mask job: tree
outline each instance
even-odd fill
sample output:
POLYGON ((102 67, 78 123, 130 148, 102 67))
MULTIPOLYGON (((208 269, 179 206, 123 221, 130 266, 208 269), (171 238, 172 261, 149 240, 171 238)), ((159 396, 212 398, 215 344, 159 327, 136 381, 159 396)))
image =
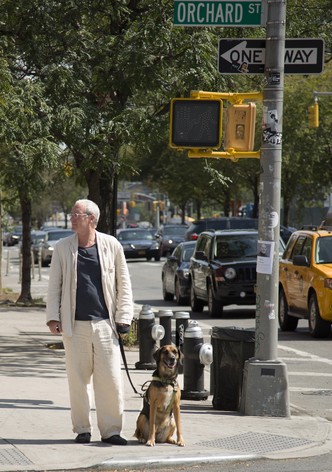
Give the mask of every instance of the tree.
POLYGON ((21 293, 17 302, 26 303, 32 301, 31 292, 31 203, 33 195, 44 185, 43 172, 46 168, 51 168, 60 152, 59 148, 52 140, 49 133, 50 125, 48 107, 43 98, 42 90, 39 85, 30 80, 17 82, 5 91, 6 96, 2 103, 4 104, 0 109, 1 134, 0 132, 1 144, 0 164, 1 168, 1 179, 5 187, 15 189, 20 203, 21 209, 23 229, 22 246, 22 278, 21 293))

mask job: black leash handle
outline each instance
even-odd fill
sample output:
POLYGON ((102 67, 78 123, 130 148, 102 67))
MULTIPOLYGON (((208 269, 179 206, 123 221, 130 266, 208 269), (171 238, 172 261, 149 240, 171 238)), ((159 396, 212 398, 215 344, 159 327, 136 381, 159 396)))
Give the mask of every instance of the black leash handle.
POLYGON ((143 395, 138 392, 137 391, 131 379, 129 372, 125 354, 123 343, 121 335, 119 335, 118 340, 119 338, 119 342, 121 354, 125 368, 127 375, 129 381, 133 389, 134 393, 140 396, 141 397, 143 397, 143 395))

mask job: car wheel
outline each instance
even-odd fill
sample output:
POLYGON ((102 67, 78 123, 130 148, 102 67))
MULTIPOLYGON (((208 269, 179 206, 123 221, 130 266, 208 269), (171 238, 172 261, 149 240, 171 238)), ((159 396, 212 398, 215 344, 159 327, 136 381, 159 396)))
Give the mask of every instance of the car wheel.
POLYGON ((152 257, 150 257, 150 256, 146 258, 148 260, 146 261, 151 261, 152 257))
POLYGON ((222 317, 223 313, 223 307, 222 303, 218 301, 214 298, 213 293, 212 285, 210 283, 208 286, 208 307, 209 313, 212 318, 222 317))
POLYGON ((158 255, 159 256, 155 256, 154 258, 156 262, 159 262, 160 260, 160 256, 158 255))
POLYGON ((194 312, 202 312, 204 308, 204 302, 196 297, 195 291, 194 288, 192 281, 191 280, 190 293, 190 300, 191 310, 194 312))
POLYGON ((185 305, 187 301, 187 298, 182 296, 181 297, 180 290, 180 286, 178 278, 176 278, 175 283, 175 288, 174 288, 176 303, 179 305, 185 305))
POLYGON ((309 311, 308 315, 309 323, 309 330, 311 335, 316 338, 325 338, 329 337, 331 329, 331 325, 329 321, 323 320, 320 315, 316 294, 312 294, 309 301, 309 311))
POLYGON ((174 295, 166 290, 166 286, 165 279, 164 277, 162 281, 162 285, 163 297, 164 301, 173 301, 174 297, 174 295))
POLYGON ((279 292, 279 306, 278 317, 280 329, 283 331, 293 331, 297 328, 298 322, 298 318, 290 316, 288 313, 288 305, 285 294, 283 289, 281 288, 279 292))

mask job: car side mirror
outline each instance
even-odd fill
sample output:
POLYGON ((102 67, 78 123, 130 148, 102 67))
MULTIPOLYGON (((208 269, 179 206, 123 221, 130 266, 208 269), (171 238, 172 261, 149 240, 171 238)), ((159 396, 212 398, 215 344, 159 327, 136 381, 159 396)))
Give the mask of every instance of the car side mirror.
POLYGON ((208 260, 207 257, 203 251, 197 251, 195 254, 195 258, 198 260, 206 261, 208 260))
POLYGON ((297 266, 308 267, 310 264, 308 259, 307 256, 301 255, 295 255, 293 259, 293 265, 297 266))
POLYGON ((178 260, 178 258, 177 257, 173 255, 169 255, 167 258, 167 260, 171 261, 172 262, 177 262, 178 260))

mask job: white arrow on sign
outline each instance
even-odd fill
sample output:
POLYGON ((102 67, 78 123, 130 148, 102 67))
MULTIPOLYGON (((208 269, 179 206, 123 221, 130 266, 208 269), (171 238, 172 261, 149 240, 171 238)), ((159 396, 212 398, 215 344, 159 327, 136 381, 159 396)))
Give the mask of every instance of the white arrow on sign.
MULTIPOLYGON (((246 63, 249 65, 265 64, 265 47, 259 48, 247 47, 247 41, 243 41, 224 53, 220 57, 222 58, 231 64, 240 63, 246 63)), ((300 48, 285 48, 285 57, 284 64, 317 64, 317 48, 307 47, 300 48)))
POLYGON ((232 64, 237 63, 243 63, 245 62, 249 64, 265 64, 265 48, 247 48, 247 41, 243 41, 232 48, 220 56, 221 57, 228 62, 232 64))

